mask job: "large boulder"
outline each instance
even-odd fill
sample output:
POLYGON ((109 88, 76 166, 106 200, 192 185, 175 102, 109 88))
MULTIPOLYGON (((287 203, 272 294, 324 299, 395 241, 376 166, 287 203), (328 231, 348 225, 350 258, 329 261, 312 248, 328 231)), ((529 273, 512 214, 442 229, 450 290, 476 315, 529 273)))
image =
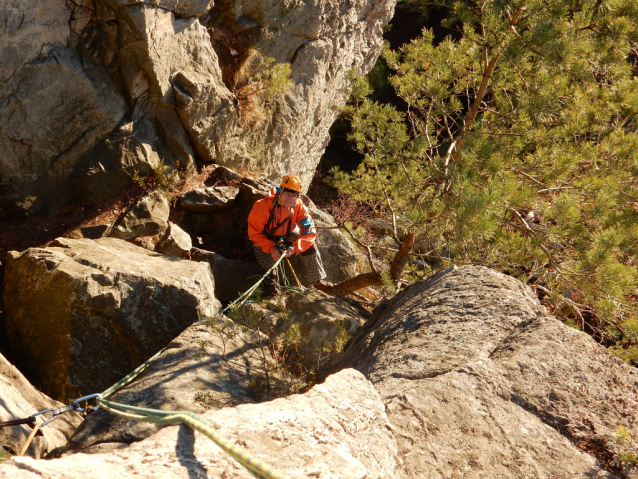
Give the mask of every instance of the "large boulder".
MULTIPOLYGON (((63 404, 53 400, 35 389, 19 371, 0 354, 0 422, 26 418, 37 412, 53 408, 61 408, 63 404)), ((60 451, 64 448, 68 439, 82 420, 78 412, 72 411, 60 415, 52 422, 40 429, 41 434, 37 435, 25 453, 36 458, 60 451)), ((20 451, 32 430, 28 424, 0 428, 0 446, 8 453, 14 455, 20 451)), ((37 423, 41 424, 52 417, 50 413, 36 417, 37 423)))
MULTIPOLYGON (((275 63, 290 63, 292 84, 283 97, 273 99, 263 112, 255 112, 250 109, 251 102, 240 103, 239 108, 242 117, 263 113, 263 123, 248 131, 233 144, 234 133, 231 129, 221 130, 223 140, 218 142, 216 162, 227 165, 249 164, 264 172, 270 179, 278 179, 287 174, 299 175, 306 190, 313 177, 315 169, 329 140, 329 129, 349 95, 350 87, 349 75, 354 71, 366 73, 374 66, 382 41, 383 28, 392 17, 395 2, 391 0, 356 0, 346 3, 334 0, 291 3, 269 0, 242 2, 224 0, 216 3, 211 13, 210 24, 215 28, 235 33, 233 45, 251 44, 262 56, 274 59, 275 63)), ((203 127, 197 134, 201 137, 215 138, 203 127)), ((236 86, 241 101, 242 84, 236 86)), ((218 47, 221 56, 224 52, 224 47, 218 47)), ((250 65, 241 71, 249 71, 250 65)))
MULTIPOLYGON (((348 370, 330 377, 325 383, 314 387, 304 395, 294 395, 261 404, 247 404, 205 413, 204 418, 232 443, 240 445, 252 455, 269 464, 292 479, 314 477, 322 478, 335 477, 342 479, 390 479, 402 477, 395 472, 400 459, 397 454, 396 443, 388 423, 384 407, 372 385, 359 372, 348 370)), ((0 478, 85 479, 114 477, 165 478, 222 477, 228 479, 246 479, 252 476, 211 441, 183 426, 171 426, 163 429, 145 440, 109 454, 76 454, 48 461, 37 461, 30 458, 12 458, 0 467, 0 478)))
POLYGON ((131 239, 137 237, 159 235, 164 234, 169 226, 168 222, 170 213, 170 205, 165 195, 160 191, 156 191, 140 200, 132 207, 120 217, 110 232, 110 236, 122 239, 131 239))
POLYGON ((169 222, 169 226, 164 239, 154 247, 155 251, 161 252, 161 253, 178 257, 184 257, 188 255, 192 248, 192 240, 188 233, 187 233, 174 223, 169 222))
POLYGON ((122 193, 137 177, 164 170, 182 170, 187 176, 196 171, 194 158, 261 171, 272 178, 288 173, 300 175, 307 186, 329 139, 328 130, 349 95, 349 72, 367 73, 373 66, 381 46, 383 28, 392 16, 395 0, 356 0, 345 4, 337 0, 290 3, 262 0, 253 2, 164 0, 155 2, 108 0, 5 0, 0 16, 5 33, 0 41, 0 98, 2 102, 0 144, 5 152, 0 162, 0 217, 52 213, 70 201, 93 204, 122 193), (261 79, 271 66, 290 63, 291 78, 286 93, 263 102, 255 91, 270 86, 261 79), (258 122, 245 121, 249 117, 260 117, 258 122))
POLYGON ((619 455, 623 448, 630 452, 633 446, 616 441, 623 430, 638 438, 638 372, 610 354, 587 335, 567 326, 550 316, 528 288, 515 279, 483 267, 464 267, 446 271, 406 289, 377 308, 360 335, 353 341, 340 366, 355 366, 371 380, 383 399, 396 435, 403 462, 400 476, 406 478, 443 477, 614 477, 618 474, 634 478, 633 468, 623 470, 619 455))
POLYGON ((198 213, 210 213, 226 209, 233 205, 239 189, 231 186, 221 186, 219 187, 212 187, 192 190, 183 194, 180 198, 180 206, 186 210, 198 213))
POLYGON ((71 178, 75 168, 94 145, 113 130, 126 114, 127 106, 121 91, 109 78, 104 66, 78 55, 71 28, 73 16, 66 0, 4 0, 0 9, 0 22, 4 27, 0 43, 0 122, 3 126, 0 135, 0 147, 3 152, 0 163, 0 217, 51 213, 67 201, 71 193, 71 178))
POLYGON ((190 259, 194 261, 203 261, 208 263, 212 269, 215 280, 215 294, 217 299, 227 303, 235 300, 243 293, 252 287, 256 281, 263 273, 256 263, 239 260, 230 260, 216 253, 196 248, 191 249, 190 259))
POLYGON ((33 248, 21 253, 9 252, 5 280, 6 327, 11 346, 20 361, 19 365, 33 381, 52 397, 65 401, 74 396, 99 392, 118 380, 168 343, 192 323, 213 317, 220 303, 215 299, 213 278, 208 264, 188 261, 152 252, 118 239, 110 238, 73 240, 60 238, 47 248, 33 248))
MULTIPOLYGON (((193 324, 169 344, 164 352, 150 364, 140 377, 111 396, 109 400, 126 404, 165 410, 191 411, 200 414, 209 410, 235 406, 244 403, 257 402, 263 397, 256 385, 272 382, 269 386, 275 389, 280 376, 272 368, 273 361, 265 346, 265 340, 255 333, 235 325, 230 321, 219 318, 193 324)), ((142 440, 162 427, 152 423, 136 422, 99 410, 88 415, 73 437, 71 443, 72 449, 102 452, 107 447, 120 447, 124 444, 142 440)))
POLYGON ((294 294, 287 299, 283 316, 274 314, 278 330, 285 334, 293 327, 300 333, 299 344, 295 345, 306 371, 316 372, 338 362, 339 356, 347 342, 358 333, 369 314, 355 302, 342 297, 328 295, 313 288, 294 294))

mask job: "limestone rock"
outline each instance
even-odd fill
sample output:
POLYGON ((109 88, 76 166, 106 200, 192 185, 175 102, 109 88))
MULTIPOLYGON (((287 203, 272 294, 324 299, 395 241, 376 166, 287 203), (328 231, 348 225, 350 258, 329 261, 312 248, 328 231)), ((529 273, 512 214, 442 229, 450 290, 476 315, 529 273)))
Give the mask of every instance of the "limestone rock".
POLYGON ((44 0, 6 0, 0 16, 6 34, 0 40, 0 97, 2 101, 0 144, 5 154, 0 161, 0 217, 53 213, 68 202, 97 203, 119 194, 132 184, 135 175, 144 176, 165 167, 170 173, 180 169, 187 177, 196 171, 194 156, 236 168, 247 167, 263 171, 272 179, 290 173, 301 176, 306 189, 328 140, 328 130, 349 95, 348 73, 354 69, 366 74, 372 67, 380 50, 383 28, 391 17, 395 0, 356 0, 346 4, 336 0, 290 3, 267 0, 244 2, 201 0, 44 0), (291 64, 291 83, 285 95, 270 100, 267 105, 237 81, 238 75, 259 83, 258 75, 269 68, 254 58, 274 58, 274 64, 291 64), (250 115, 260 118, 258 122, 245 122, 250 115))
POLYGON ((169 222, 169 225, 165 239, 155 247, 155 250, 164 254, 182 258, 188 254, 192 248, 192 241, 189 235, 176 224, 169 222))
POLYGON ((0 135, 0 148, 3 152, 0 163, 0 217, 52 213, 67 201, 72 189, 70 179, 75 167, 99 140, 110 133, 126 114, 126 103, 121 93, 108 76, 104 67, 77 55, 70 26, 72 14, 65 0, 4 0, 0 11, 0 22, 4 27, 0 42, 0 121, 3 126, 0 135))
MULTIPOLYGON (((37 412, 52 408, 61 408, 63 404, 53 400, 36 390, 20 372, 1 355, 0 356, 0 418, 0 422, 25 418, 37 412)), ((37 458, 62 449, 66 444, 68 439, 81 421, 80 415, 75 410, 61 415, 42 429, 42 435, 37 435, 34 439, 26 454, 37 458)), ((24 444, 32 429, 27 425, 0 428, 0 446, 12 454, 17 454, 24 444)), ((37 422, 41 424, 51 418, 51 412, 37 417, 37 422)))
POLYGON ((408 288, 378 307, 348 350, 341 366, 354 365, 372 381, 382 397, 395 431, 403 461, 401 476, 407 478, 438 477, 612 477, 622 472, 618 459, 619 445, 613 438, 619 426, 626 428, 638 438, 638 371, 609 354, 589 336, 566 326, 548 315, 531 291, 514 279, 483 267, 464 267, 446 271, 408 288))
POLYGON ((180 204, 183 209, 199 213, 210 213, 228 208, 233 205, 239 189, 234 187, 212 187, 210 188, 191 190, 180 197, 180 204))
MULTIPOLYGON (((200 414, 212 409, 219 409, 249 402, 257 402, 260 398, 253 386, 267 380, 263 370, 273 361, 270 357, 266 363, 254 333, 235 326, 227 320, 217 319, 207 323, 199 322, 189 327, 167 346, 166 351, 153 361, 139 378, 111 396, 110 400, 126 404, 165 410, 185 410, 200 414)), ((113 445, 142 440, 161 428, 157 425, 127 420, 98 409, 88 416, 72 438, 71 448, 83 450, 89 447, 93 450, 103 451, 107 444, 113 445)), ((271 381, 277 381, 277 374, 272 373, 271 381)))
POLYGON ((234 300, 250 288, 263 273, 257 264, 239 260, 230 260, 216 253, 196 248, 191 249, 191 260, 196 261, 206 261, 211 267, 215 281, 215 295, 218 300, 225 302, 230 302, 234 300))
MULTIPOLYGON (((233 443, 241 445, 251 454, 275 467, 292 479, 312 477, 350 479, 391 479, 402 477, 395 472, 400 459, 397 455, 396 442, 389 427, 383 405, 371 384, 360 374, 352 370, 346 370, 329 378, 325 383, 314 387, 304 395, 295 395, 261 404, 249 404, 208 412, 204 416, 221 434, 233 443)), ((147 439, 124 449, 115 450, 112 454, 76 454, 49 461, 38 461, 28 458, 13 458, 0 467, 0 478, 18 477, 48 479, 90 479, 119 477, 162 478, 223 477, 229 479, 249 478, 253 477, 211 441, 183 426, 171 426, 163 429, 147 439)))
POLYGON ((140 236, 150 236, 164 233, 168 227, 168 220, 170 212, 170 206, 166 197, 160 192, 155 192, 142 199, 120 218, 114 226, 110 234, 112 237, 123 239, 129 239, 140 236))
MULTIPOLYGON (((173 171, 167 169, 159 155, 151 146, 153 142, 150 136, 154 136, 153 126, 146 121, 141 120, 122 124, 96 145, 91 150, 76 166, 71 177, 73 190, 72 195, 73 202, 77 204, 88 205, 100 204, 122 193, 134 184, 134 180, 140 183, 145 176, 161 174, 175 180, 175 175, 173 171)), ((160 151, 164 158, 168 155, 164 152, 160 151)))
POLYGON ((47 248, 33 248, 21 253, 9 252, 5 283, 6 324, 10 345, 19 356, 19 365, 39 387, 53 397, 66 401, 69 397, 99 392, 114 383, 168 343, 193 322, 214 316, 219 305, 214 296, 213 278, 208 265, 174 258, 155 253, 114 238, 72 240, 60 238, 47 248))
POLYGON ((351 304, 344 298, 328 295, 312 288, 299 293, 295 294, 287 300, 286 308, 289 312, 284 321, 277 325, 278 330, 286 331, 293 325, 298 328, 301 334, 301 343, 296 347, 304 361, 305 368, 311 371, 316 371, 322 367, 326 367, 328 361, 335 363, 339 354, 350 338, 354 336, 360 329, 368 315, 366 311, 351 304))
MULTIPOLYGON (((239 2, 225 0, 217 3, 211 14, 211 25, 238 34, 239 39, 250 38, 256 50, 266 57, 274 58, 276 63, 290 62, 292 84, 283 98, 275 99, 264 113, 263 124, 243 132, 240 141, 232 142, 237 135, 230 127, 223 130, 205 126, 195 133, 211 140, 221 132, 223 140, 216 142, 216 163, 225 165, 250 164, 265 172, 270 179, 278 179, 287 173, 301 176, 304 191, 308 188, 319 160, 329 140, 328 131, 349 95, 348 73, 354 69, 363 73, 369 72, 375 63, 382 41, 382 30, 392 16, 395 1, 356 0, 346 3, 335 1, 314 1, 299 3, 289 3, 270 0, 239 2), (225 148, 217 146, 220 142, 225 148)), ((240 104, 240 117, 255 113, 240 104)))

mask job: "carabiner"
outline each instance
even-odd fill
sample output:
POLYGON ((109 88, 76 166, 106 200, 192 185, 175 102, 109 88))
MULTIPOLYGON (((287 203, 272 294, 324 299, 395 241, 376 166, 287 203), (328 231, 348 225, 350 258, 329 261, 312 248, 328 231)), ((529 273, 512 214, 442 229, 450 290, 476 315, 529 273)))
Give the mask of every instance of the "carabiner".
POLYGON ((102 398, 101 394, 97 393, 97 394, 88 395, 80 398, 73 401, 73 404, 78 403, 82 401, 88 400, 93 398, 102 399, 102 398))
POLYGON ((33 414, 34 415, 29 416, 30 418, 34 418, 40 415, 47 414, 45 413, 56 411, 56 408, 48 408, 50 409, 46 409, 33 414))

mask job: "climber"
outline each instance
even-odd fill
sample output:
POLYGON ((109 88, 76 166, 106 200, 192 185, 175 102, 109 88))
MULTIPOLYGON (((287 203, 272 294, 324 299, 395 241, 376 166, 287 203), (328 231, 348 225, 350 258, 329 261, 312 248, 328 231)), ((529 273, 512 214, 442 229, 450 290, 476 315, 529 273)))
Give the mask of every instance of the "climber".
POLYGON ((318 249, 315 244, 316 234, 313 221, 306 207, 300 199, 301 185, 299 177, 291 175, 285 175, 280 186, 271 188, 266 198, 256 201, 248 217, 248 234, 252 242, 256 259, 261 268, 268 270, 282 255, 300 254, 307 277, 312 285, 318 289, 325 289, 332 285, 324 280, 326 276, 318 249))

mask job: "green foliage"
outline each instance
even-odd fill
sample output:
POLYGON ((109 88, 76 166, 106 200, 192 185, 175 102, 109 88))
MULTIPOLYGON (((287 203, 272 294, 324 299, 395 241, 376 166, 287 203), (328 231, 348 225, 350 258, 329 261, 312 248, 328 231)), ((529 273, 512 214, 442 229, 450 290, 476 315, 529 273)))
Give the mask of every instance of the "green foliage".
MULTIPOLYGON (((290 63, 280 63, 274 65, 262 75, 265 82, 265 86, 263 92, 263 96, 266 101, 270 101, 279 96, 283 96, 288 90, 292 84, 291 75, 292 71, 290 63)), ((274 60, 270 59, 270 63, 274 62, 274 60)))
POLYGON ((623 466, 634 465, 638 465, 638 456, 635 451, 634 439, 629 430, 620 425, 615 432, 615 438, 620 447, 618 455, 618 460, 623 466))
POLYGON ((9 453, 5 450, 4 449, 0 449, 0 464, 11 458, 11 454, 9 453))
POLYGON ((283 339, 284 346, 289 347, 296 348, 303 343, 304 340, 299 323, 293 323, 286 331, 284 334, 283 339))
POLYGON ((407 105, 407 110, 375 101, 360 79, 351 79, 357 90, 345 112, 352 124, 351 145, 366 157, 354 172, 334 171, 334 184, 353 199, 367 204, 379 217, 395 220, 398 230, 417 233, 414 252, 422 254, 430 265, 482 264, 509 272, 537 289, 552 312, 595 335, 618 352, 638 347, 638 310, 631 299, 636 289, 638 256, 638 81, 627 58, 635 53, 638 42, 638 4, 630 0, 607 2, 582 2, 494 1, 410 0, 411 6, 424 14, 434 7, 448 11, 444 26, 456 34, 437 43, 431 30, 395 52, 386 47, 382 59, 392 72, 388 81, 407 105))
POLYGON ((242 121, 246 126, 255 127, 261 124, 265 120, 264 108, 278 98, 284 96, 293 83, 291 76, 292 71, 290 63, 275 63, 274 58, 264 57, 255 50, 251 50, 246 60, 234 77, 233 84, 233 92, 237 100, 242 121))

